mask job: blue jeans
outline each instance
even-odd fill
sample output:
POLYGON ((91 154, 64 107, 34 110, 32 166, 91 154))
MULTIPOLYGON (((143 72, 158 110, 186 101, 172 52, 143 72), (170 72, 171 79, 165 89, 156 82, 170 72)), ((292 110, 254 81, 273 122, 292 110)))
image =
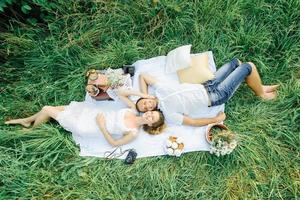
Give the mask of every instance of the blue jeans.
POLYGON ((209 80, 204 83, 203 84, 208 93, 211 102, 211 106, 215 106, 220 105, 227 102, 233 95, 234 93, 240 85, 245 79, 252 71, 252 66, 248 63, 244 63, 240 65, 238 59, 233 59, 228 63, 224 64, 215 74, 215 78, 213 80, 209 80))

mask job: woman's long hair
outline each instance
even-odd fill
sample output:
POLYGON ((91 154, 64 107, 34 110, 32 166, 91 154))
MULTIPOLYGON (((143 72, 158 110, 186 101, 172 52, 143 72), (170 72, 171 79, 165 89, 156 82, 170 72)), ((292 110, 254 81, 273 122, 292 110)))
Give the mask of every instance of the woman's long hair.
POLYGON ((146 124, 143 125, 143 130, 147 132, 152 135, 156 135, 161 133, 164 129, 166 127, 165 122, 165 118, 163 114, 160 110, 154 110, 157 111, 159 114, 159 119, 158 121, 154 123, 150 126, 146 124))

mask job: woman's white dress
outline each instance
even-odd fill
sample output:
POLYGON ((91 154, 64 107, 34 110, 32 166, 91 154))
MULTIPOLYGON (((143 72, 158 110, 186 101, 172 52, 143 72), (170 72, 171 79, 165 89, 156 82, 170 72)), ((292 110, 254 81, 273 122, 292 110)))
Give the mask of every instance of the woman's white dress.
MULTIPOLYGON (((98 113, 103 113, 105 117, 106 128, 111 135, 116 139, 122 137, 125 132, 132 132, 137 134, 138 130, 133 128, 126 127, 124 121, 125 113, 130 112, 136 112, 127 108, 121 109, 117 111, 103 111, 103 108, 98 108, 84 102, 76 102, 74 101, 64 108, 66 109, 57 115, 56 119, 63 128, 71 132, 75 142, 81 146, 86 144, 86 140, 105 140, 105 139, 98 126, 96 121, 96 117, 98 113)), ((103 141, 100 142, 103 143, 103 141)))

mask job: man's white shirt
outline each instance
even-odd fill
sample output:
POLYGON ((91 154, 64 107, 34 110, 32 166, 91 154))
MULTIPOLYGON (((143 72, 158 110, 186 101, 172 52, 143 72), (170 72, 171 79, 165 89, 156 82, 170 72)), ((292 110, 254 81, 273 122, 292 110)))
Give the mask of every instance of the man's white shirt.
POLYGON ((158 108, 163 112, 167 122, 172 124, 181 125, 183 122, 183 115, 190 116, 196 115, 202 112, 207 110, 209 104, 209 100, 208 95, 203 85, 199 84, 165 84, 160 83, 153 85, 155 90, 155 95, 158 99, 158 108))

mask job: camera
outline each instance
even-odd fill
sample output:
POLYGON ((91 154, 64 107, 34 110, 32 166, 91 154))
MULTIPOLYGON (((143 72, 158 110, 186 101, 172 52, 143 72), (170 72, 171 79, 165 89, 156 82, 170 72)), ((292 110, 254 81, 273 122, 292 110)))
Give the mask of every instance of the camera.
POLYGON ((124 161, 125 164, 133 164, 136 159, 137 155, 136 151, 133 149, 131 149, 128 153, 124 161))
POLYGON ((135 67, 131 65, 124 65, 122 68, 124 73, 127 74, 127 73, 130 74, 131 77, 134 76, 135 71, 135 67))

